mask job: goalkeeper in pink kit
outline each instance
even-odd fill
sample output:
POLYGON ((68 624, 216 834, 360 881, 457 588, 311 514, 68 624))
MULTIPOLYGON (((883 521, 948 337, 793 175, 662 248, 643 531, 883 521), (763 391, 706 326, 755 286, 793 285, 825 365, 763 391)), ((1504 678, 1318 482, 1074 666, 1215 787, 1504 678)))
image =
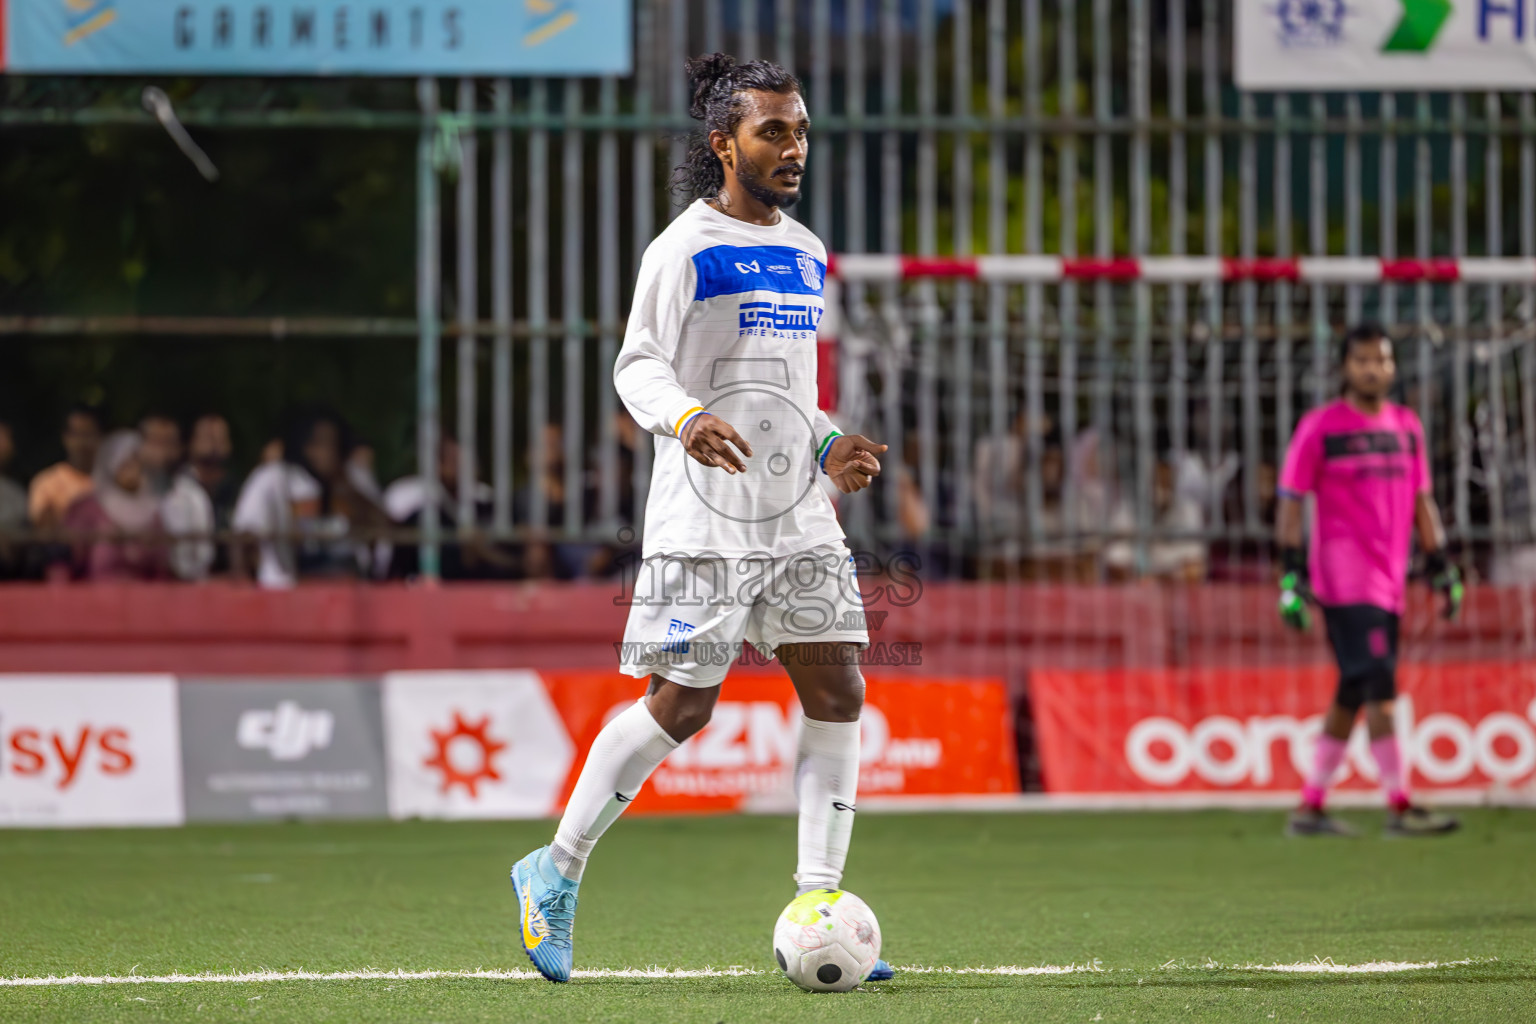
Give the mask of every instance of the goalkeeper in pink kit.
POLYGON ((1339 668, 1338 691, 1325 716, 1312 768, 1286 830, 1292 835, 1354 835, 1354 829, 1324 811, 1327 787, 1345 758, 1347 739, 1363 707, 1372 751, 1388 804, 1387 835, 1432 836, 1456 830, 1458 821, 1415 805, 1409 795, 1408 766, 1403 763, 1393 718, 1398 637, 1413 537, 1417 535, 1434 589, 1445 597, 1445 618, 1457 615, 1464 594, 1459 574, 1445 559, 1443 530, 1432 490, 1422 426, 1412 410, 1385 400, 1396 378, 1391 341, 1379 326, 1363 325, 1348 332, 1341 350, 1344 396, 1303 416, 1292 439, 1279 482, 1278 540, 1283 564, 1280 613, 1286 624, 1304 632, 1309 626, 1308 599, 1319 605, 1339 668), (1315 505, 1309 557, 1303 546, 1302 500, 1310 493, 1315 505))

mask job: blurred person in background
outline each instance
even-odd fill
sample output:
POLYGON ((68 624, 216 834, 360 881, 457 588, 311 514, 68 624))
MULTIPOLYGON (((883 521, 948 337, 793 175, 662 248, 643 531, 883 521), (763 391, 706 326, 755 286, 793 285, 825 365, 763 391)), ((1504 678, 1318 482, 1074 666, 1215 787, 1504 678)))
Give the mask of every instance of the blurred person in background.
MULTIPOLYGON (((216 533, 225 534, 231 529, 233 512, 239 493, 238 482, 230 468, 233 450, 230 428, 225 416, 217 413, 205 413, 195 420, 189 433, 188 460, 180 475, 198 485, 207 496, 216 533)), ((230 566, 228 542, 216 542, 210 572, 215 575, 227 574, 230 566)))
MULTIPOLYGON (((212 498, 198 478, 192 465, 182 463, 181 427, 168 417, 152 416, 141 421, 141 431, 145 435, 146 464, 156 467, 150 478, 158 482, 162 497, 162 519, 167 533, 178 540, 169 549, 169 564, 175 577, 188 581, 205 581, 213 572, 218 551, 213 535, 219 528, 212 498), (155 444, 151 444, 151 437, 159 437, 155 444)), ((209 420, 223 427, 224 459, 228 454, 228 429, 222 417, 204 417, 199 423, 209 420)), ((209 438, 204 436, 205 452, 209 438)))
MULTIPOLYGON (((435 491, 442 536, 439 573, 444 580, 511 578, 519 567, 519 558, 505 546, 489 543, 479 531, 492 524, 494 495, 489 485, 477 480, 470 485, 474 514, 466 532, 459 530, 459 493, 461 446, 453 435, 445 432, 438 451, 438 479, 431 488, 420 473, 396 480, 383 493, 383 507, 395 525, 415 530, 421 528, 428 495, 435 491)), ((395 579, 413 578, 419 574, 419 543, 379 544, 380 574, 395 579)))
POLYGON ((923 579, 942 578, 950 574, 951 560, 947 542, 934 540, 933 531, 936 517, 947 526, 944 515, 952 506, 940 455, 938 494, 931 501, 926 497, 918 478, 922 459, 920 434, 915 430, 905 430, 901 459, 872 483, 869 489, 873 512, 877 523, 889 540, 879 546, 883 552, 880 562, 882 569, 889 570, 892 560, 899 558, 907 571, 923 579))
POLYGON ((27 497, 25 488, 4 473, 15 457, 14 437, 9 423, 0 420, 0 529, 14 529, 25 525, 27 521, 27 497))
POLYGON ((987 547, 982 551, 983 575, 1002 575, 986 572, 987 568, 1002 568, 1017 561, 1023 554, 1023 538, 1026 527, 1026 493, 1025 480, 1029 416, 1022 408, 1014 418, 1010 431, 1000 436, 983 435, 976 442, 973 455, 972 497, 979 534, 988 540, 987 547))
POLYGON ((1086 581, 1093 575, 1093 559, 1085 554, 1082 536, 1098 527, 1083 516, 1083 502, 1075 502, 1076 516, 1070 515, 1065 500, 1066 457, 1061 434, 1050 421, 1043 423, 1039 462, 1040 502, 1038 529, 1032 531, 1028 513, 1027 466, 1027 415, 1022 411, 1016 416, 1012 431, 1000 439, 985 436, 976 445, 973 488, 979 524, 993 539, 989 549, 982 552, 980 570, 985 578, 1006 578, 1015 573, 1026 581, 1086 581))
POLYGON ((590 487, 584 486, 583 492, 573 495, 567 493, 565 479, 564 432, 561 422, 546 423, 541 437, 544 453, 544 468, 540 482, 531 482, 520 490, 514 498, 514 514, 518 523, 530 525, 534 535, 524 549, 524 573, 529 578, 551 578, 565 580, 586 578, 605 571, 610 556, 603 545, 582 541, 552 540, 564 530, 566 503, 573 500, 579 506, 578 523, 584 527, 593 521, 594 495, 590 487), (534 523, 532 509, 536 488, 543 490, 546 512, 544 523, 534 523))
POLYGON ((160 498, 150 487, 142 457, 144 439, 137 431, 123 430, 111 434, 99 447, 92 490, 79 497, 66 512, 62 525, 70 536, 72 557, 68 563, 53 566, 49 574, 56 579, 64 575, 93 582, 164 579, 169 575, 166 540, 160 516, 160 498))
POLYGON ((376 451, 371 445, 358 441, 346 456, 345 472, 348 478, 358 489, 361 493, 368 495, 375 504, 382 506, 382 492, 376 476, 376 451))
POLYGON ((208 578, 214 555, 214 546, 209 536, 214 528, 211 503, 196 482, 182 478, 180 471, 184 452, 182 428, 176 420, 163 412, 152 411, 140 418, 138 429, 143 441, 138 455, 149 491, 161 500, 161 523, 167 535, 173 538, 188 537, 171 545, 167 556, 172 575, 181 580, 198 581, 208 578))
POLYGON ((95 407, 80 404, 71 408, 66 415, 61 440, 65 455, 64 460, 42 471, 33 478, 28 496, 28 516, 33 526, 40 530, 51 531, 61 526, 66 513, 76 500, 92 489, 93 473, 103 432, 103 417, 95 407))
POLYGON ((146 483, 152 492, 163 496, 170 492, 175 473, 181 462, 183 454, 183 441, 181 427, 175 419, 161 412, 150 412, 139 420, 138 431, 142 439, 139 456, 146 483))
POLYGON ((1138 525, 1134 507, 1130 500, 1120 500, 1111 518, 1110 531, 1114 537, 1104 549, 1103 558, 1111 579, 1121 581, 1141 576, 1174 582, 1198 582, 1205 577, 1208 558, 1207 543, 1197 536, 1203 525, 1203 512, 1196 503, 1178 491, 1174 464, 1159 459, 1154 469, 1151 534, 1146 541, 1146 565, 1138 565, 1135 535, 1138 525))
POLYGON ((1069 460, 1076 491, 1075 519, 1086 529, 1098 533, 1106 529, 1121 494, 1116 462, 1117 440, 1112 434, 1105 438, 1098 427, 1090 426, 1080 432, 1072 443, 1069 460))
MULTIPOLYGON (((602 520, 598 524, 612 540, 604 544, 589 564, 590 574, 596 577, 610 577, 623 571, 624 567, 638 565, 642 548, 636 511, 637 497, 633 479, 641 430, 626 408, 615 409, 610 426, 616 439, 615 465, 613 484, 616 494, 616 517, 612 520, 602 520)), ((601 484, 603 476, 600 448, 593 451, 588 472, 588 489, 592 496, 596 518, 601 519, 601 484)))
POLYGON ((216 519, 222 528, 227 526, 239 493, 239 489, 230 470, 233 448, 229 424, 223 415, 216 413, 204 413, 193 422, 188 445, 188 460, 182 472, 200 486, 209 497, 216 519))
POLYGON ((296 416, 277 460, 263 463, 252 472, 240 494, 232 519, 233 528, 245 535, 241 553, 254 544, 257 550, 256 580, 260 586, 274 588, 292 587, 300 577, 342 578, 370 575, 373 565, 371 544, 352 535, 359 530, 381 530, 389 525, 376 493, 369 493, 369 481, 348 459, 354 449, 350 432, 341 418, 325 411, 296 416))
MULTIPOLYGON (((445 431, 440 441, 437 463, 438 481, 429 489, 435 493, 440 511, 450 520, 458 512, 460 469, 462 448, 455 436, 445 431)), ((394 481, 383 493, 382 504, 392 521, 402 523, 417 517, 425 506, 429 488, 426 478, 419 472, 394 481)), ((489 505, 493 502, 493 493, 488 485, 477 480, 471 486, 471 500, 476 506, 489 505)))
POLYGON ((20 538, 12 535, 25 529, 27 524, 27 497, 25 488, 4 473, 15 456, 14 440, 10 424, 0 420, 0 579, 14 578, 22 574, 24 549, 20 538))

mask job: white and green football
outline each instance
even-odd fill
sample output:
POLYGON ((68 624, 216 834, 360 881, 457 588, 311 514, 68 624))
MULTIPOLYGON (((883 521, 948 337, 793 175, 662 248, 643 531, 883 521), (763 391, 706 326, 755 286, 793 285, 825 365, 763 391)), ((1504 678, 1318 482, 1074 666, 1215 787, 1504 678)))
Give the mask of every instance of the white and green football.
POLYGON ((880 926, 873 912, 862 899, 847 891, 820 889, 800 895, 785 908, 776 922, 773 938, 774 958, 790 980, 803 989, 818 992, 849 992, 867 979, 880 956, 881 942, 880 926))

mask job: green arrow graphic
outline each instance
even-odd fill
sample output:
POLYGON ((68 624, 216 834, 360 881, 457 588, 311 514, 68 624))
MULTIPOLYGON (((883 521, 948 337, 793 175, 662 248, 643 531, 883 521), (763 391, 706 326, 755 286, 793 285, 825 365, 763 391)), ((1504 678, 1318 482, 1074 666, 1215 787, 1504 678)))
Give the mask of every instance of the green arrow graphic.
POLYGON ((1394 32, 1383 47, 1384 53, 1401 52, 1422 53, 1429 48, 1454 9, 1450 0, 1400 0, 1404 13, 1394 32))

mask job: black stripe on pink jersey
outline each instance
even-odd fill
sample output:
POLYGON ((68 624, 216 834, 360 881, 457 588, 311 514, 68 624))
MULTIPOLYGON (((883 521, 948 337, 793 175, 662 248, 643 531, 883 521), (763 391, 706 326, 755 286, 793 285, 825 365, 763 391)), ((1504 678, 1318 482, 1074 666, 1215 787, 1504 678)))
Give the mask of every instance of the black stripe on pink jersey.
POLYGON ((1417 436, 1410 432, 1402 433, 1391 431, 1354 431, 1323 435, 1324 459, 1343 458, 1368 455, 1397 455, 1403 453, 1405 437, 1408 454, 1417 455, 1417 436))

